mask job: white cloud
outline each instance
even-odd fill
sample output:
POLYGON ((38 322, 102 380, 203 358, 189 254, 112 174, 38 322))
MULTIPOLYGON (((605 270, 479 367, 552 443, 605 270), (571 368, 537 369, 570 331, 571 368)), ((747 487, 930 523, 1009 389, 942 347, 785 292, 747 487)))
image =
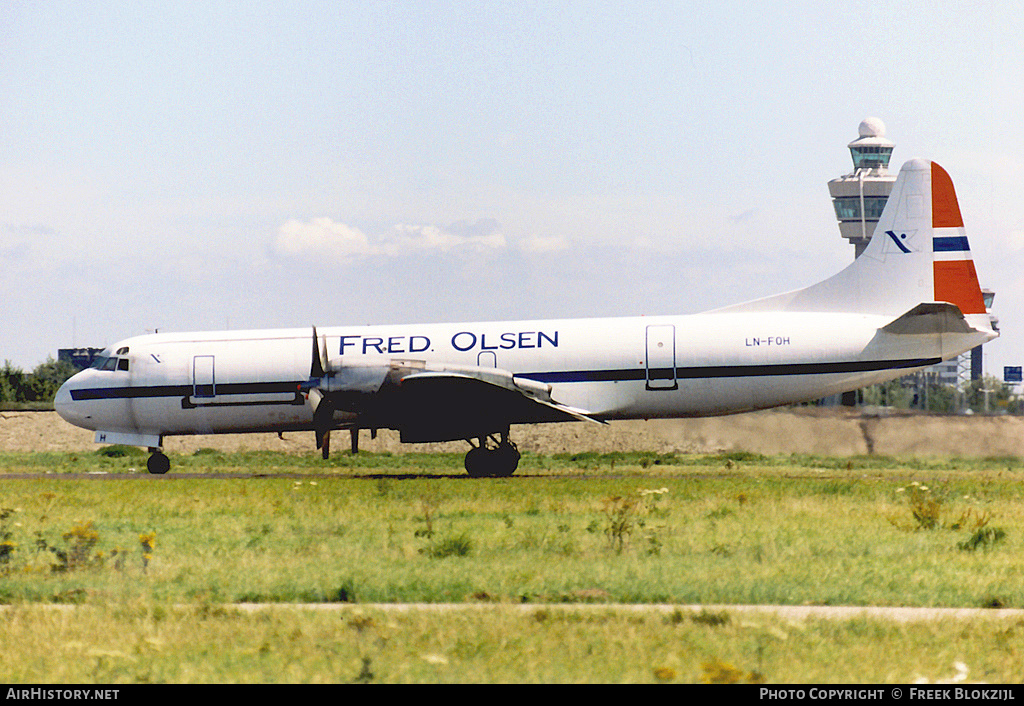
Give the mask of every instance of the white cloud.
POLYGON ((479 250, 501 249, 507 245, 504 235, 496 231, 479 234, 457 234, 450 229, 442 229, 435 226, 412 225, 402 224, 395 227, 393 234, 382 244, 386 255, 400 255, 408 252, 431 251, 450 251, 454 249, 467 248, 479 250))
POLYGON ((307 222, 291 219, 281 226, 271 245, 273 253, 287 257, 308 258, 349 259, 368 256, 382 256, 395 257, 410 254, 467 250, 475 252, 498 250, 507 247, 506 238, 492 221, 478 221, 478 227, 467 227, 462 223, 446 228, 430 225, 399 224, 381 235, 369 236, 358 229, 324 216, 307 222))
POLYGON ((281 226, 272 246, 276 253, 287 256, 299 256, 312 255, 320 257, 343 258, 372 254, 373 249, 367 236, 359 230, 322 216, 306 223, 293 218, 281 226))
POLYGON ((567 239, 559 236, 551 236, 531 235, 519 241, 519 246, 522 251, 529 253, 540 254, 544 254, 562 251, 569 249, 569 243, 567 239))

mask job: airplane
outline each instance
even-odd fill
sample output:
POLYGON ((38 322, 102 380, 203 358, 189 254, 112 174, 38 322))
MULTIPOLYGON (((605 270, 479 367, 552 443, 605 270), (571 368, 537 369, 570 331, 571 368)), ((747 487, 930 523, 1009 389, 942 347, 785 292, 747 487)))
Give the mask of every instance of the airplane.
POLYGON ((149 448, 148 471, 159 475, 170 470, 162 440, 171 435, 311 431, 324 459, 329 457, 331 431, 349 430, 353 454, 358 450, 359 430, 397 429, 403 443, 467 440, 465 468, 471 477, 508 477, 515 472, 521 456, 509 433, 513 424, 564 422, 607 423, 614 420, 711 416, 752 411, 817 399, 903 376, 965 352, 1000 335, 983 299, 952 180, 939 164, 914 158, 902 167, 869 245, 859 258, 830 278, 804 288, 698 314, 671 316, 440 324, 318 327, 280 330, 150 334, 126 339, 103 350, 91 368, 75 374, 57 392, 54 409, 69 423, 95 431, 95 443, 136 445, 149 448))

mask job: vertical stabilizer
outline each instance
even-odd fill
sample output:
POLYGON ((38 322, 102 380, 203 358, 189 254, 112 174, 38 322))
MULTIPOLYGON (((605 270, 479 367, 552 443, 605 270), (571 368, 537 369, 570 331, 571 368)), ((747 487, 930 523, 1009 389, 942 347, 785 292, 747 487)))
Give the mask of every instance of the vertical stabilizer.
POLYGON ((899 316, 921 303, 946 302, 955 305, 966 315, 986 313, 952 180, 942 166, 915 158, 902 167, 870 242, 864 252, 848 267, 832 277, 810 287, 717 310, 721 312, 768 311, 841 312, 899 316))

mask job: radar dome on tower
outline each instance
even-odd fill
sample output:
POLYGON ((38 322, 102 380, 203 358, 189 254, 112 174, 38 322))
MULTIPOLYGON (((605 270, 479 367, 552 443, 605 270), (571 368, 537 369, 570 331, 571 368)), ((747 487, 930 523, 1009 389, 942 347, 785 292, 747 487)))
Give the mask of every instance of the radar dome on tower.
POLYGON ((874 137, 885 137, 885 125, 880 119, 872 117, 867 117, 860 123, 858 132, 861 138, 874 137))

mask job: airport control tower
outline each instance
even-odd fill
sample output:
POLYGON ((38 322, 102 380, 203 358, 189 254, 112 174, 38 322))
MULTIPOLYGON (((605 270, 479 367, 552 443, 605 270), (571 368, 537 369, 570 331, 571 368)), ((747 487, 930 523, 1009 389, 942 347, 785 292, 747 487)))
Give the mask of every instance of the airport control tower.
POLYGON ((885 137, 885 124, 877 118, 867 117, 859 124, 859 138, 848 144, 854 164, 854 171, 828 183, 841 233, 855 247, 855 257, 859 257, 869 242, 896 179, 888 170, 889 163, 895 144, 885 137))

